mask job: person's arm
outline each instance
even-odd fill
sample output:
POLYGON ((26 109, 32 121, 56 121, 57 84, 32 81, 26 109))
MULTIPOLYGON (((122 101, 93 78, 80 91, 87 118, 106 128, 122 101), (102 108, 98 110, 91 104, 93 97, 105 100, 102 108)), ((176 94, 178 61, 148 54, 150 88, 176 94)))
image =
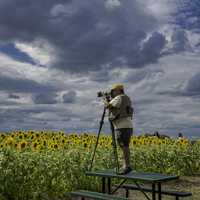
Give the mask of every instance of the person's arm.
POLYGON ((113 107, 113 106, 107 99, 103 98, 103 102, 105 107, 109 109, 113 107))
POLYGON ((108 104, 108 108, 120 108, 121 104, 121 97, 119 96, 117 96, 111 100, 108 104))

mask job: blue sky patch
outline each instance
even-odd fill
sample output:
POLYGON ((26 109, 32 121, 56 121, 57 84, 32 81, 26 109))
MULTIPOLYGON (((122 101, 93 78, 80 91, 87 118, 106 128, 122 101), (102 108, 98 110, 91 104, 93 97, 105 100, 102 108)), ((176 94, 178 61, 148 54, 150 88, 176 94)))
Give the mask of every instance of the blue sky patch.
POLYGON ((32 58, 27 54, 21 51, 17 48, 16 47, 13 43, 6 43, 8 44, 0 45, 0 52, 1 52, 18 61, 28 63, 35 65, 36 64, 32 58))

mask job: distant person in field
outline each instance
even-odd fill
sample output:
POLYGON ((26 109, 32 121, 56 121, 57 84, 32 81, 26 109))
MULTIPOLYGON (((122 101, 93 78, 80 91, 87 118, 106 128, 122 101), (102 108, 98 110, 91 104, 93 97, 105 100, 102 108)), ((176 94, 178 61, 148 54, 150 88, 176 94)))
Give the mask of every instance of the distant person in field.
POLYGON ((123 152, 124 160, 124 164, 123 168, 120 169, 119 174, 126 174, 133 170, 132 169, 130 165, 130 152, 129 145, 131 137, 133 133, 133 127, 132 120, 133 112, 132 103, 129 97, 125 94, 124 90, 124 86, 121 84, 116 84, 112 86, 111 91, 111 98, 112 98, 110 102, 105 102, 105 106, 109 109, 109 119, 112 123, 114 128, 114 130, 118 144, 122 150, 123 152))
POLYGON ((178 133, 178 139, 179 139, 183 138, 183 134, 182 133, 178 133))
POLYGON ((154 132, 153 136, 155 136, 159 138, 160 138, 160 135, 158 131, 154 132))
POLYGON ((183 135, 180 131, 178 134, 178 138, 177 139, 178 141, 183 139, 184 136, 183 135))
POLYGON ((157 131, 155 132, 154 132, 153 136, 158 137, 156 138, 162 139, 171 138, 167 135, 163 134, 161 134, 157 131))

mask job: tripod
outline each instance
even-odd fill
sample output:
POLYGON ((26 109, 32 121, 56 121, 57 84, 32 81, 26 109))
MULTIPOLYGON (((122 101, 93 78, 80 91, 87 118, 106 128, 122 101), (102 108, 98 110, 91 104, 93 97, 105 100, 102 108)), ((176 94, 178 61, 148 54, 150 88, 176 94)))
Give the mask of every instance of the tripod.
MULTIPOLYGON (((112 133, 112 143, 113 151, 115 159, 116 169, 116 173, 120 172, 119 171, 119 164, 118 160, 117 147, 115 138, 115 134, 113 125, 111 121, 112 120, 109 120, 110 124, 110 126, 112 133)), ((106 109, 104 106, 104 110, 101 118, 100 125, 98 133, 97 139, 94 150, 91 163, 89 170, 90 172, 92 169, 92 167, 96 151, 96 149, 98 144, 99 138, 101 131, 102 128, 104 123, 104 119, 106 111, 106 109)))

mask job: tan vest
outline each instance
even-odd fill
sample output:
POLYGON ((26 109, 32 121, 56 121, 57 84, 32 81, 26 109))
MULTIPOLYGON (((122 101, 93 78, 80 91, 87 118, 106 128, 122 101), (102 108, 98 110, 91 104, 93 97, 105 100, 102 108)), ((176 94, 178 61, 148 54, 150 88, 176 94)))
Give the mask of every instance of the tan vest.
POLYGON ((127 117, 131 117, 132 119, 133 113, 132 103, 130 99, 127 95, 123 94, 124 95, 120 95, 122 102, 121 100, 121 104, 120 108, 110 108, 109 111, 109 119, 112 121, 116 119, 118 119, 127 117))

